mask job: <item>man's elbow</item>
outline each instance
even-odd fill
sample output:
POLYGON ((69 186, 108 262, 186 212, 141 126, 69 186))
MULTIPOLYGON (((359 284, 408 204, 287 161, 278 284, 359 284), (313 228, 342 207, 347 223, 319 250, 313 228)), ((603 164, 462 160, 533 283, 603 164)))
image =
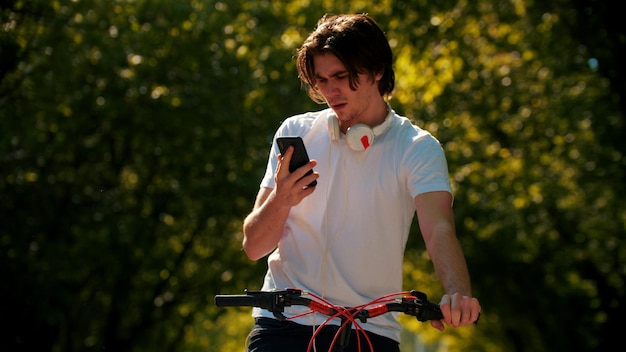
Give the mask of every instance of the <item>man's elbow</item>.
POLYGON ((243 250, 248 258, 253 261, 259 260, 268 255, 270 251, 265 250, 260 246, 252 241, 244 235, 244 240, 243 238, 242 246, 243 250))
POLYGON ((249 259, 253 261, 257 261, 263 257, 259 255, 255 249, 255 247, 251 245, 249 241, 244 237, 244 239, 242 243, 242 247, 244 252, 248 258, 249 259))
POLYGON ((244 220, 243 229, 243 235, 244 233, 242 244, 242 248, 244 252, 249 259, 253 261, 260 259, 255 249, 256 249, 252 242, 247 235, 247 234, 250 230, 250 225, 247 218, 244 220))

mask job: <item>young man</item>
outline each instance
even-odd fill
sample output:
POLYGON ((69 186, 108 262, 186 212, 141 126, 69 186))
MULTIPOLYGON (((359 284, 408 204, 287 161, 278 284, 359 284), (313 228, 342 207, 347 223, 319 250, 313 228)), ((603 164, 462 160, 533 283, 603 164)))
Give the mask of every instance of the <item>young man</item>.
MULTIPOLYGON (((420 229, 436 273, 446 292, 440 302, 444 318, 430 323, 440 331, 447 325, 455 327, 468 325, 476 321, 481 309, 478 299, 472 297, 470 279, 463 252, 456 237, 452 205, 453 199, 445 156, 439 142, 430 134, 394 112, 386 101, 395 86, 391 49, 383 32, 369 16, 351 15, 324 16, 297 52, 297 66, 300 79, 307 85, 311 99, 328 105, 329 109, 292 116, 283 122, 274 136, 301 136, 312 161, 290 174, 288 166, 293 154, 293 147, 281 155, 274 141, 271 149, 267 167, 253 210, 245 219, 243 247, 250 260, 258 260, 268 255, 268 268, 262 290, 297 288, 320 295, 337 306, 358 306, 384 295, 402 290, 403 255, 413 216, 417 213, 420 229), (318 185, 307 187, 315 179, 318 185), (314 173, 304 176, 312 168, 314 173)), ((254 308, 255 325, 249 336, 249 352, 306 351, 315 328, 324 321, 325 317, 310 315, 282 321, 276 320, 270 311, 254 308)), ((395 315, 385 314, 361 324, 368 332, 375 351, 399 351, 400 327, 395 315)), ((326 351, 337 328, 327 327, 315 338, 317 351, 326 351)), ((284 314, 289 318, 307 310, 288 306, 284 314)), ((350 351, 356 351, 356 334, 352 334, 350 351)), ((369 350, 366 343, 361 343, 362 350, 369 350)))

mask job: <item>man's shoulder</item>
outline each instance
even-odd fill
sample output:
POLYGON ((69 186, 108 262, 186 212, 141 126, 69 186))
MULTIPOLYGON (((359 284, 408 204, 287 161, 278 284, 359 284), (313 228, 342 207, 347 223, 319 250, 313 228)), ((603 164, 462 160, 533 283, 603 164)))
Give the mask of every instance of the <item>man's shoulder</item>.
POLYGON ((324 109, 315 111, 309 111, 293 115, 290 116, 285 119, 283 123, 299 123, 312 122, 321 115, 329 112, 330 108, 326 108, 328 109, 324 109))
POLYGON ((312 128, 315 123, 319 118, 323 118, 331 109, 324 109, 322 110, 314 111, 310 111, 294 115, 288 117, 283 121, 281 125, 281 129, 284 133, 288 133, 297 135, 301 135, 312 128))
POLYGON ((396 130, 398 134, 398 138, 410 144, 438 143, 439 143, 437 139, 430 132, 423 128, 418 125, 407 117, 400 115, 396 114, 397 124, 396 130))

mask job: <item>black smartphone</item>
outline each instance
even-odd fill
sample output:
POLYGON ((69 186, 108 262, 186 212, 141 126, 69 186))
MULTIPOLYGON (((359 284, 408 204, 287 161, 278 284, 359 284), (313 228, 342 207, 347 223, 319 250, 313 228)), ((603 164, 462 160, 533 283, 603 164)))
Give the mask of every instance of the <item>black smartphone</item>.
MULTIPOLYGON (((298 136, 292 137, 278 137, 276 141, 280 151, 283 156, 290 145, 294 145, 294 150, 289 166, 289 171, 293 172, 300 167, 306 164, 310 161, 309 157, 302 139, 298 136)), ((317 181, 315 180, 308 185, 308 187, 312 187, 317 185, 317 181)), ((314 170, 310 170, 305 176, 312 174, 314 170)))

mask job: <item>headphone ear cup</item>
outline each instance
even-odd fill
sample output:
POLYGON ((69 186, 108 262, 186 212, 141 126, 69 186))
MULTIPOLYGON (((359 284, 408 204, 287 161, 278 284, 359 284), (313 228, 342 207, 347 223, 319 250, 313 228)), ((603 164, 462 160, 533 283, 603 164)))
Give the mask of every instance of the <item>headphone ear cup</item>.
POLYGON ((374 141, 375 133, 368 125, 364 124, 357 124, 348 128, 346 135, 346 142, 350 148, 356 151, 363 151, 367 149, 371 146, 374 141))
POLYGON ((339 122, 337 116, 334 114, 330 114, 327 119, 327 127, 328 131, 331 141, 336 141, 340 139, 340 135, 339 122))

